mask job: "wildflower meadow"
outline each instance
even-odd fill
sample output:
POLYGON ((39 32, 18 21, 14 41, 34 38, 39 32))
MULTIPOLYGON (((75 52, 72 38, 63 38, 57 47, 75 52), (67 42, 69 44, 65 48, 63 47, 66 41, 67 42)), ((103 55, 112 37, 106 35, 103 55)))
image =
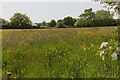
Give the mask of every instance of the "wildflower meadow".
POLYGON ((117 27, 103 27, 99 28, 99 27, 94 28, 90 27, 92 28, 71 28, 65 29, 67 28, 51 29, 10 29, 2 30, 2 77, 5 78, 9 78, 7 77, 14 78, 117 78, 119 77, 118 72, 119 67, 117 57, 117 51, 119 50, 117 47, 117 31, 117 27))

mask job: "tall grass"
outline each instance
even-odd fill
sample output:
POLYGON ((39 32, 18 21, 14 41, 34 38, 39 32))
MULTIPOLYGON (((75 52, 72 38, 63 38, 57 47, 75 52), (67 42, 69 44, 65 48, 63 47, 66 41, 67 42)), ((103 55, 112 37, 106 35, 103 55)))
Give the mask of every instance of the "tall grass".
POLYGON ((99 54, 99 48, 102 42, 106 41, 108 42, 111 40, 113 40, 115 44, 117 42, 113 39, 115 39, 114 32, 116 33, 117 27, 113 27, 109 28, 106 27, 102 28, 87 28, 57 29, 44 29, 40 30, 36 29, 32 30, 2 30, 2 48, 3 54, 2 72, 3 78, 7 78, 7 72, 11 72, 11 78, 117 78, 118 76, 118 66, 117 61, 108 60, 106 61, 102 61, 98 54, 99 54))

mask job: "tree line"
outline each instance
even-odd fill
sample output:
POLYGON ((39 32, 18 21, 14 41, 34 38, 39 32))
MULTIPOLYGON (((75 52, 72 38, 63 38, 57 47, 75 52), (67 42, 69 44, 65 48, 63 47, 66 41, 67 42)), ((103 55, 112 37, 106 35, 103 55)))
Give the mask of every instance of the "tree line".
POLYGON ((56 20, 58 21, 52 20, 49 22, 44 21, 39 23, 32 23, 32 22, 28 16, 26 14, 16 13, 10 18, 10 22, 4 19, 0 19, 0 22, 1 28, 6 29, 26 29, 41 28, 53 28, 51 27, 58 28, 67 28, 71 27, 69 28, 74 27, 90 27, 105 26, 117 26, 117 25, 120 21, 119 19, 115 19, 113 18, 114 14, 114 13, 111 12, 106 10, 97 10, 96 12, 92 10, 94 9, 90 8, 89 9, 85 9, 84 12, 79 15, 78 18, 74 18, 70 16, 66 17, 65 17, 62 19, 56 20))

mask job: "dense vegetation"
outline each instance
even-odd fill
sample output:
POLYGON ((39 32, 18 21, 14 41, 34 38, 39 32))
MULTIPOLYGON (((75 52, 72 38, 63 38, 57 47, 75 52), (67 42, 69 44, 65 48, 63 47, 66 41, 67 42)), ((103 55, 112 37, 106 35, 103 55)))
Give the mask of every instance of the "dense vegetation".
POLYGON ((3 65, 2 70, 2 74, 3 78, 5 78, 9 75, 6 74, 9 72, 11 73, 11 78, 117 78, 119 77, 118 70, 118 62, 117 60, 113 61, 110 57, 105 57, 105 60, 102 60, 100 56, 99 56, 101 43, 105 41, 109 43, 112 47, 112 52, 109 53, 113 53, 115 49, 116 49, 115 44, 117 44, 116 40, 117 34, 116 32, 117 28, 115 27, 105 27, 103 28, 84 28, 54 29, 41 29, 43 30, 37 29, 32 29, 34 30, 26 29, 28 30, 23 29, 19 30, 2 30, 2 46, 3 58, 2 63, 3 65))
POLYGON ((13 16, 13 17, 10 18, 10 22, 7 21, 3 19, 0 19, 0 24, 1 24, 3 29, 26 29, 41 28, 52 28, 50 27, 54 28, 52 27, 57 28, 68 28, 75 27, 73 28, 78 27, 94 27, 103 26, 101 27, 106 26, 118 26, 118 24, 120 21, 119 19, 113 19, 114 14, 112 12, 104 10, 99 10, 95 12, 94 12, 92 8, 88 8, 90 9, 85 9, 83 13, 80 14, 79 18, 74 18, 69 16, 64 18, 65 19, 57 20, 59 21, 52 20, 49 22, 44 21, 40 23, 32 23, 30 19, 27 15, 19 13, 15 13, 13 16))
MULTIPOLYGON (((120 61, 119 54, 120 50, 119 49, 118 41, 120 39, 119 35, 120 29, 117 28, 112 26, 118 26, 120 23, 120 19, 113 19, 114 14, 109 11, 103 10, 99 10, 95 12, 90 7, 89 9, 85 9, 84 12, 79 15, 79 18, 74 18, 69 16, 57 21, 53 20, 49 22, 44 21, 39 23, 35 23, 33 24, 28 16, 24 14, 19 13, 15 13, 10 19, 10 22, 3 19, 0 20, 0 24, 4 29, 8 29, 9 30, 0 30, 1 31, 2 31, 2 50, 3 54, 2 59, 2 77, 5 78, 59 78, 116 78, 120 77, 119 73, 120 73, 119 65, 120 61), (109 44, 105 47, 101 49, 101 43, 106 43, 109 44), (34 29, 32 28, 52 28, 50 29, 34 29), (92 27, 90 28, 77 28, 75 27, 92 27), (105 26, 101 28, 97 26, 105 26), (68 29, 62 29, 64 28, 70 28, 68 29), (15 30, 10 30, 10 29, 14 29, 15 30), (114 56, 116 57, 118 58, 114 58, 114 56), (107 26, 109 27, 104 27, 107 26), (22 30, 17 30, 20 29, 22 30), (29 30, 32 29, 34 30, 29 30)), ((116 6, 116 4, 110 3, 105 3, 108 5, 113 6, 111 7, 116 6)))

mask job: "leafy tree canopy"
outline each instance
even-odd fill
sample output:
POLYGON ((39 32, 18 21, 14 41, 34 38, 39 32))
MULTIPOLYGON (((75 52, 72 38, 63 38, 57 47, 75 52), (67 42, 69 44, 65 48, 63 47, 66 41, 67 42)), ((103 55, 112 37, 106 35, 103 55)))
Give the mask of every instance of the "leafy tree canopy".
POLYGON ((63 20, 64 24, 67 26, 74 26, 74 25, 76 21, 77 20, 69 16, 67 18, 66 16, 63 20))
POLYGON ((8 25, 9 23, 10 22, 4 19, 0 19, 0 24, 3 25, 8 25))
POLYGON ((80 19, 89 20, 93 20, 95 17, 95 13, 94 13, 92 8, 88 8, 90 9, 85 9, 84 12, 84 14, 83 12, 80 16, 79 15, 80 19))
POLYGON ((110 11, 103 10, 100 10, 96 11, 95 15, 95 19, 113 19, 114 14, 112 13, 110 13, 110 11))
POLYGON ((55 27, 56 25, 56 21, 54 20, 52 20, 47 24, 51 27, 55 27))
POLYGON ((13 16, 13 17, 10 18, 11 23, 10 21, 10 23, 11 27, 18 28, 29 28, 30 27, 32 23, 29 17, 24 14, 19 13, 15 13, 13 16))

